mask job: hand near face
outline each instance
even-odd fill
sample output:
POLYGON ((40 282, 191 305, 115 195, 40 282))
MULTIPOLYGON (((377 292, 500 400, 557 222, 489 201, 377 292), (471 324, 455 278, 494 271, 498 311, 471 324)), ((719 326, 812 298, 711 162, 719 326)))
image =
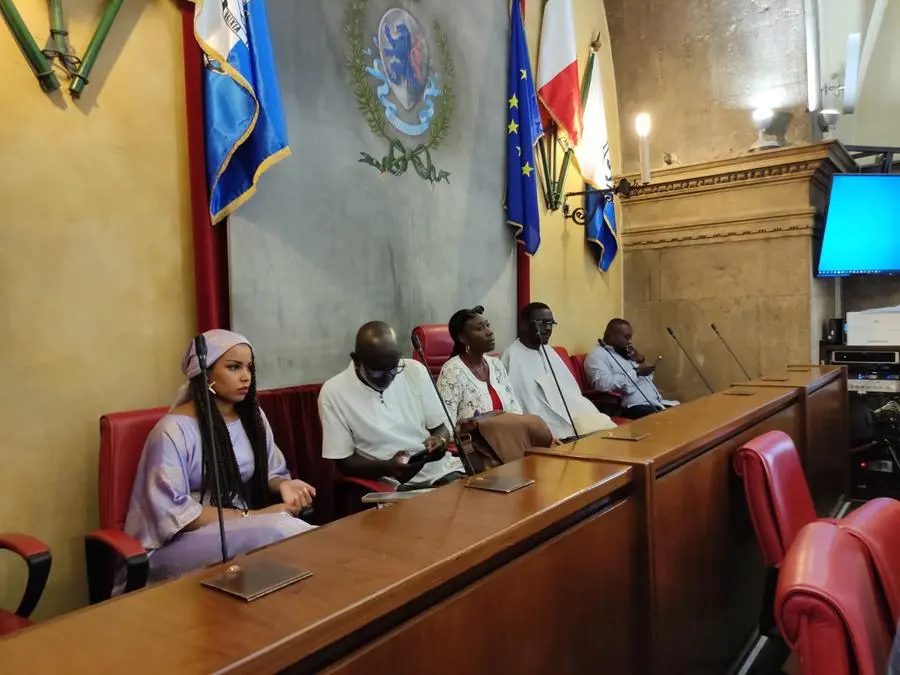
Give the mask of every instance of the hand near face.
POLYGON ((305 508, 311 505, 316 495, 315 488, 301 480, 295 479, 284 481, 278 485, 279 491, 284 505, 288 507, 291 512, 296 513, 305 508))

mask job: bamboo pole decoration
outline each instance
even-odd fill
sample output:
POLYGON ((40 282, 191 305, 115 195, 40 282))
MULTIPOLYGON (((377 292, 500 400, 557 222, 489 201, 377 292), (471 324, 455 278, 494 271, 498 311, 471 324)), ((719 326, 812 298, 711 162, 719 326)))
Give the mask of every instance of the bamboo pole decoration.
POLYGON ((73 98, 79 98, 84 88, 88 83, 91 70, 124 0, 110 0, 104 13, 89 43, 77 72, 73 74, 73 80, 69 90, 73 98))
POLYGON ((40 50, 18 11, 11 0, 0 0, 0 11, 20 49, 24 53, 44 92, 51 92, 59 89, 59 82, 52 70, 51 64, 40 50))

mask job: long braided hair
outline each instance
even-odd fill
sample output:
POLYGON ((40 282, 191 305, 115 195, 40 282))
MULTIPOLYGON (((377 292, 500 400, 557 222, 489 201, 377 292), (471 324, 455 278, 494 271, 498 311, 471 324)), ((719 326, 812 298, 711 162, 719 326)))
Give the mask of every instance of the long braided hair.
MULTIPOLYGON (((254 459, 254 472, 247 484, 243 483, 229 432, 224 419, 210 396, 213 432, 217 449, 218 469, 222 493, 222 508, 235 508, 236 499, 240 499, 248 509, 259 509, 269 505, 267 439, 265 426, 257 399, 255 363, 250 362, 251 380, 248 395, 234 406, 251 445, 254 459)), ((204 392, 208 385, 201 374, 190 380, 190 394, 195 407, 200 429, 202 445, 201 502, 208 493, 211 505, 217 506, 214 484, 214 458, 212 450, 212 443, 206 423, 207 407, 204 392)))

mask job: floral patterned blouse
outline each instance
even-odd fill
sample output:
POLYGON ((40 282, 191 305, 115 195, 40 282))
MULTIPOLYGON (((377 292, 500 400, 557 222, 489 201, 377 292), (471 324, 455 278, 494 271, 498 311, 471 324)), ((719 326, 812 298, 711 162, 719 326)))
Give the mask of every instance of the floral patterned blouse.
MULTIPOLYGON (((449 413, 455 422, 494 410, 487 383, 483 382, 477 378, 459 356, 451 357, 443 366, 437 382, 438 389, 448 408, 449 413)), ((514 392, 507 373, 500 359, 485 355, 485 359, 488 365, 490 383, 503 403, 503 411, 522 414, 522 408, 514 392)))

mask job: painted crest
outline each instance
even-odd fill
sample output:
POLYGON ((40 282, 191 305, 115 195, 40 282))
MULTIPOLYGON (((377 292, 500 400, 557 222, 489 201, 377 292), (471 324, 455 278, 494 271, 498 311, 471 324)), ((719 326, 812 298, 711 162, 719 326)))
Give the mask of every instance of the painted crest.
POLYGON ((370 42, 366 39, 364 30, 368 0, 350 0, 347 11, 345 29, 348 40, 348 71, 358 107, 373 132, 388 143, 388 154, 380 160, 362 151, 359 161, 391 174, 401 176, 411 167, 421 177, 432 182, 449 182, 449 173, 434 166, 430 152, 440 146, 450 129, 454 103, 453 92, 454 72, 447 38, 437 20, 432 25, 439 60, 435 66, 428 34, 418 19, 405 9, 391 8, 383 15, 370 42), (408 150, 404 144, 405 138, 419 142, 414 148, 408 150))

